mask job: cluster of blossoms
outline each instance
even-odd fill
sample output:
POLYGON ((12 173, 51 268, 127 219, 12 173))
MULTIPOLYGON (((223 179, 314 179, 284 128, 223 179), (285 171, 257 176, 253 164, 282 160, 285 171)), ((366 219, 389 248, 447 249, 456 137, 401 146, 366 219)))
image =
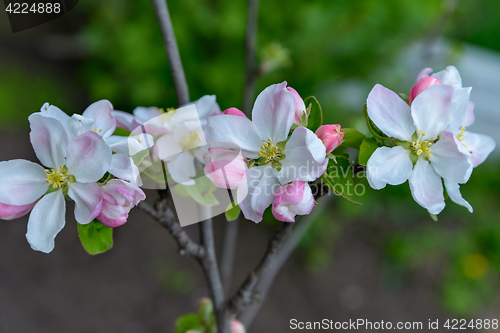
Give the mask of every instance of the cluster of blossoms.
POLYGON ((283 83, 270 86, 260 93, 255 102, 252 112, 252 120, 248 119, 242 112, 234 108, 224 111, 224 115, 220 115, 209 118, 205 132, 205 136, 209 145, 209 151, 205 155, 205 174, 219 187, 237 190, 237 202, 246 218, 255 222, 260 222, 267 207, 272 205, 272 213, 280 221, 293 222, 296 215, 310 214, 315 202, 309 183, 316 180, 325 172, 328 162, 327 155, 341 143, 343 135, 339 125, 326 125, 319 128, 316 133, 302 126, 307 120, 307 114, 304 102, 297 92, 283 83))
POLYGON ((485 135, 468 132, 465 127, 470 126, 474 121, 474 104, 469 100, 471 87, 462 87, 461 76, 455 67, 449 66, 444 70, 429 76, 433 70, 427 67, 418 75, 416 84, 411 88, 407 102, 392 91, 380 85, 376 85, 369 94, 367 101, 367 111, 370 118, 377 127, 391 138, 391 147, 379 147, 369 159, 367 165, 367 175, 369 183, 374 189, 383 189, 387 184, 398 185, 409 180, 412 195, 416 202, 433 214, 438 214, 446 207, 443 192, 443 183, 451 200, 472 212, 472 207, 461 195, 459 185, 467 182, 471 175, 473 168, 482 163, 495 148, 495 143, 493 139, 485 135))
POLYGON ((30 139, 36 155, 43 166, 32 162, 20 159, 0 162, 0 218, 8 220, 18 218, 30 212, 26 237, 32 249, 48 253, 54 248, 54 239, 65 224, 66 198, 75 201, 75 220, 81 224, 87 224, 96 219, 108 227, 117 227, 126 222, 130 209, 146 198, 140 187, 141 183, 138 169, 129 155, 146 148, 151 144, 151 138, 145 135, 133 137, 121 137, 113 136, 116 126, 116 120, 111 114, 113 107, 110 102, 103 100, 92 104, 81 115, 75 114, 71 117, 58 108, 47 103, 43 105, 40 111, 31 115, 29 121, 31 129, 30 139))

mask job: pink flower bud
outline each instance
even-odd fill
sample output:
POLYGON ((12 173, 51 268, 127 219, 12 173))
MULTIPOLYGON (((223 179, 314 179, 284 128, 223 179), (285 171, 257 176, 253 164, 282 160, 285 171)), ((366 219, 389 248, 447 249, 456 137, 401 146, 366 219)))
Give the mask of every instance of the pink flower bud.
POLYGON ((315 201, 309 186, 305 181, 294 181, 279 188, 278 187, 272 207, 272 212, 275 218, 284 222, 295 222, 295 215, 305 215, 310 213, 314 205, 315 201))
POLYGON ((441 83, 439 79, 435 77, 431 76, 425 76, 421 78, 420 78, 414 86, 410 89, 409 94, 409 104, 411 105, 414 99, 422 92, 429 87, 433 85, 439 84, 441 83))
POLYGON ((294 123, 298 125, 301 125, 304 120, 305 120, 307 116, 306 112, 306 108, 303 100, 297 92, 296 90, 291 87, 287 87, 286 89, 292 93, 294 97, 296 103, 295 114, 294 123))
POLYGON ((248 118, 243 112, 236 108, 233 107, 229 108, 222 112, 226 115, 230 115, 239 116, 243 117, 248 118))
POLYGON ((345 132, 341 130, 341 126, 337 124, 335 125, 321 125, 315 133, 322 141, 326 148, 326 154, 330 153, 342 143, 345 132))
POLYGON ((18 206, 13 205, 9 205, 0 203, 0 219, 9 220, 11 220, 19 218, 27 214, 32 208, 36 203, 36 202, 30 204, 18 206))
POLYGON ((231 322, 230 333, 246 333, 246 331, 244 325, 239 321, 235 319, 232 319, 231 322))
POLYGON ((248 169, 246 158, 239 152, 233 150, 220 148, 210 148, 208 152, 204 156, 205 165, 204 170, 206 176, 217 186, 223 188, 236 189, 248 169))
POLYGON ((129 211, 141 201, 145 199, 145 194, 140 188, 128 182, 116 179, 112 179, 106 183, 107 184, 100 187, 103 193, 103 202, 101 211, 97 218, 101 223, 109 227, 117 227, 126 223, 129 211))

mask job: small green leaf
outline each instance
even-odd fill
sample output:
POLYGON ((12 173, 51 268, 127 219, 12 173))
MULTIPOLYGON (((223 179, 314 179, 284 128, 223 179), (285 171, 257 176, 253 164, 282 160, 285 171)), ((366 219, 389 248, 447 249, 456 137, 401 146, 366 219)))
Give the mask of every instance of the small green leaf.
POLYGON ((343 140, 341 144, 343 146, 359 149, 361 143, 366 137, 365 135, 354 129, 348 128, 343 128, 341 129, 345 132, 343 140))
POLYGON ((202 333, 204 331, 202 327, 202 321, 199 315, 197 314, 187 314, 177 319, 175 333, 185 333, 190 330, 198 330, 202 333))
POLYGON ((78 224, 78 234, 81 242, 83 246, 88 253, 92 255, 103 253, 107 251, 112 248, 113 244, 113 228, 108 227, 104 225, 96 219, 87 224, 78 224))
POLYGON ((429 214, 433 221, 437 222, 438 220, 438 216, 434 214, 431 214, 429 211, 429 214))
POLYGON ((207 176, 203 176, 195 179, 195 185, 189 186, 179 185, 184 187, 184 190, 197 202, 202 205, 210 207, 210 206, 214 206, 219 204, 218 200, 214 197, 213 191, 217 189, 217 188, 211 181, 207 176))
POLYGON ((238 204, 232 203, 227 207, 227 208, 225 212, 226 220, 229 221, 233 221, 237 219, 240 214, 241 210, 241 209, 238 204))
POLYGON ((309 113, 307 121, 307 128, 314 132, 322 125, 323 121, 323 116, 321 107, 319 103, 315 97, 311 96, 304 99, 304 102, 309 111, 309 113))
POLYGON ((124 129, 120 127, 116 127, 116 128, 113 134, 115 136, 123 136, 125 137, 130 136, 131 132, 128 130, 124 129))
POLYGON ((138 165, 143 161, 145 157, 149 155, 149 149, 145 149, 145 150, 140 151, 134 155, 132 156, 131 156, 135 164, 138 165))
POLYGON ((373 138, 367 138, 362 141, 362 142, 360 146, 358 159, 358 163, 361 165, 366 166, 369 159, 374 152, 379 146, 375 139, 373 138))
POLYGON ((330 159, 326 172, 321 177, 323 181, 329 188, 332 191, 337 195, 342 197, 352 203, 360 205, 360 203, 353 200, 354 192, 354 182, 352 178, 352 172, 351 165, 348 158, 341 156, 335 156, 335 159, 330 159))

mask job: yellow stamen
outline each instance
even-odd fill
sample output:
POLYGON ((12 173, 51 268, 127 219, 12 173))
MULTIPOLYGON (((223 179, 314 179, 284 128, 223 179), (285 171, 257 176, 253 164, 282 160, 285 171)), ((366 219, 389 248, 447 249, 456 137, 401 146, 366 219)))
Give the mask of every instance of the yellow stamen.
POLYGON ((46 173, 47 177, 45 181, 50 184, 54 188, 61 188, 67 184, 69 181, 67 172, 63 172, 63 167, 61 166, 60 171, 56 171, 53 169, 43 171, 46 173))
POLYGON ((196 147, 198 142, 200 142, 201 141, 197 132, 195 130, 194 132, 190 132, 190 134, 186 136, 186 137, 181 143, 184 150, 188 150, 196 147))
POLYGON ((263 142, 261 149, 258 154, 260 155, 258 156, 265 158, 265 163, 267 163, 270 161, 277 161, 281 159, 282 158, 282 154, 278 147, 276 145, 272 144, 272 139, 268 137, 268 142, 263 142))
POLYGON ((434 154, 431 154, 431 148, 430 148, 433 144, 434 137, 433 137, 428 140, 424 140, 422 139, 426 136, 422 129, 421 129, 417 131, 418 137, 416 141, 413 141, 410 145, 411 152, 419 156, 423 154, 425 158, 432 158, 434 154))

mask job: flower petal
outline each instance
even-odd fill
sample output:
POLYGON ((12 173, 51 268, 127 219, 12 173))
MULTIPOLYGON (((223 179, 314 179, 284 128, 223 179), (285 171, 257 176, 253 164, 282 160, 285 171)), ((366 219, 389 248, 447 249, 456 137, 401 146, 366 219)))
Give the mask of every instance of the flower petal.
POLYGON ((58 190, 43 196, 34 207, 30 215, 28 223, 26 237, 28 242, 33 250, 48 253, 52 251, 54 247, 54 240, 58 233, 61 231, 65 224, 65 213, 66 209, 64 197, 62 190, 58 190))
POLYGON ((109 168, 108 172, 114 176, 128 181, 136 185, 141 186, 142 182, 139 173, 140 173, 138 168, 135 164, 132 158, 124 154, 113 154, 112 156, 110 168, 109 168))
POLYGON ((40 110, 40 115, 47 117, 53 118, 57 120, 64 126, 69 119, 71 117, 57 107, 48 103, 44 103, 40 110))
POLYGON ((456 133, 462 125, 464 123, 467 112, 470 95, 471 87, 461 88, 455 90, 453 98, 453 105, 451 119, 449 124, 446 130, 453 133, 456 133))
POLYGON ((110 112, 111 116, 115 118, 116 122, 116 125, 121 128, 128 130, 132 130, 133 129, 132 124, 134 120, 134 116, 131 114, 127 112, 115 110, 114 110, 110 112))
POLYGON ((265 210, 274 201, 275 193, 280 185, 276 176, 276 172, 277 170, 267 165, 250 168, 242 179, 238 187, 237 194, 238 205, 239 205, 245 217, 246 218, 257 223, 261 221, 265 210))
POLYGON ((70 141, 80 135, 93 130, 94 119, 87 118, 77 114, 73 114, 69 119, 65 127, 68 135, 68 140, 70 141))
POLYGON ((260 132, 263 139, 271 138, 274 143, 284 141, 287 137, 291 127, 294 121, 296 105, 293 93, 286 89, 286 82, 275 84, 268 87, 258 95, 252 110, 252 121, 260 132))
POLYGON ((318 163, 323 163, 326 157, 326 148, 321 140, 315 133, 308 129, 304 127, 299 127, 295 129, 290 138, 287 142, 284 151, 283 151, 286 156, 289 153, 294 149, 298 147, 306 147, 310 153, 310 156, 318 163))
POLYGON ((444 181, 447 192, 452 201, 453 201, 458 204, 465 207, 469 210, 470 213, 473 213, 473 209, 471 205, 464 199, 463 198, 460 192, 460 188, 458 183, 451 182, 446 180, 444 181))
POLYGON ((410 178, 412 173, 413 165, 409 157, 410 151, 400 146, 397 146, 392 148, 386 147, 380 147, 373 153, 367 163, 367 178, 371 187, 378 190, 384 188, 387 184, 394 185, 400 185, 410 178))
POLYGON ((367 111, 370 118, 386 135, 405 141, 410 141, 412 136, 415 131, 409 105, 399 96, 394 92, 377 83, 371 91, 367 99, 367 111))
POLYGON ((68 196, 75 201, 75 218, 78 223, 83 224, 88 224, 99 215, 102 207, 102 192, 99 186, 95 183, 69 183, 68 188, 68 196))
POLYGON ((441 84, 429 87, 417 96, 413 102, 411 108, 411 113, 416 129, 421 130, 425 133, 424 139, 427 140, 432 137, 437 138, 440 133, 447 127, 450 122, 453 112, 454 102, 453 104, 454 91, 452 87, 441 84))
POLYGON ((113 105, 107 100, 102 100, 95 102, 88 107, 82 114, 83 117, 93 119, 94 121, 94 126, 93 130, 97 133, 105 138, 111 136, 116 128, 116 122, 115 118, 111 115, 111 111, 113 111, 113 105))
POLYGON ((466 127, 470 126, 474 123, 475 119, 474 109, 475 105, 472 101, 468 101, 466 112, 462 126, 466 127))
POLYGON ((62 124, 57 120, 53 118, 45 117, 35 113, 29 116, 29 120, 31 129, 30 135, 30 139, 36 155, 42 164, 47 167, 56 169, 65 164, 65 160, 68 144, 68 140, 66 132, 62 124))
POLYGON ((172 160, 167 162, 167 166, 169 174, 173 180, 177 183, 187 186, 194 185, 192 178, 196 176, 196 171, 194 163, 194 157, 189 151, 185 151, 175 156, 172 160))
POLYGON ((74 176, 77 182, 81 182, 85 183, 90 182, 95 182, 101 178, 108 170, 111 163, 111 150, 104 140, 99 135, 94 132, 88 132, 79 136, 68 144, 67 166, 69 174, 74 176))
POLYGON ((132 156, 143 150, 153 147, 154 143, 153 138, 150 134, 139 134, 137 135, 130 135, 127 137, 121 136, 117 136, 113 135, 105 139, 105 141, 109 146, 113 152, 127 155, 132 156))
POLYGON ((469 160, 468 156, 460 152, 454 140, 453 134, 449 132, 443 132, 442 137, 438 142, 431 147, 431 152, 433 156, 430 160, 431 165, 440 176, 446 180, 458 183, 466 183, 472 172, 473 165, 469 160))
POLYGON ((232 115, 219 115, 209 118, 207 127, 204 133, 207 142, 209 143, 210 147, 214 147, 213 143, 217 143, 217 147, 221 147, 220 143, 224 143, 237 145, 245 157, 252 158, 258 158, 258 154, 264 141, 267 141, 267 138, 263 138, 253 122, 246 118, 232 115))
POLYGON ((417 81, 422 78, 429 75, 429 74, 433 72, 432 68, 425 68, 421 70, 418 75, 416 81, 417 81))
POLYGON ((491 152, 495 149, 496 145, 494 139, 486 135, 469 132, 465 130, 464 135, 464 139, 462 142, 466 147, 469 151, 471 155, 470 160, 473 166, 476 167, 485 161, 491 152))
POLYGON ((47 192, 49 185, 46 181, 46 175, 43 167, 35 163, 29 161, 18 159, 5 161, 0 162, 0 203, 11 205, 21 206, 32 203, 38 199, 47 192))
POLYGON ((160 137, 156 142, 154 148, 154 152, 161 160, 168 161, 174 158, 175 156, 183 151, 182 145, 176 141, 173 134, 167 134, 160 137))
POLYGON ((434 170, 428 161, 427 161, 419 157, 414 167, 413 172, 409 180, 410 188, 413 198, 417 203, 428 210, 432 214, 439 214, 444 209, 445 205, 443 193, 443 188, 441 178, 434 170))
POLYGON ((447 85, 451 86, 455 89, 458 89, 462 87, 462 82, 461 77, 458 71, 455 66, 448 66, 446 69, 437 73, 433 74, 433 76, 439 79, 443 85, 447 85))
POLYGON ((36 203, 37 202, 32 202, 34 203, 19 206, 15 205, 9 205, 1 203, 0 204, 0 219, 7 220, 11 220, 19 218, 27 214, 33 207, 36 203))
POLYGON ((220 114, 221 110, 217 102, 216 101, 216 96, 214 95, 206 95, 201 97, 201 98, 194 102, 200 121, 209 117, 215 114, 220 114))

